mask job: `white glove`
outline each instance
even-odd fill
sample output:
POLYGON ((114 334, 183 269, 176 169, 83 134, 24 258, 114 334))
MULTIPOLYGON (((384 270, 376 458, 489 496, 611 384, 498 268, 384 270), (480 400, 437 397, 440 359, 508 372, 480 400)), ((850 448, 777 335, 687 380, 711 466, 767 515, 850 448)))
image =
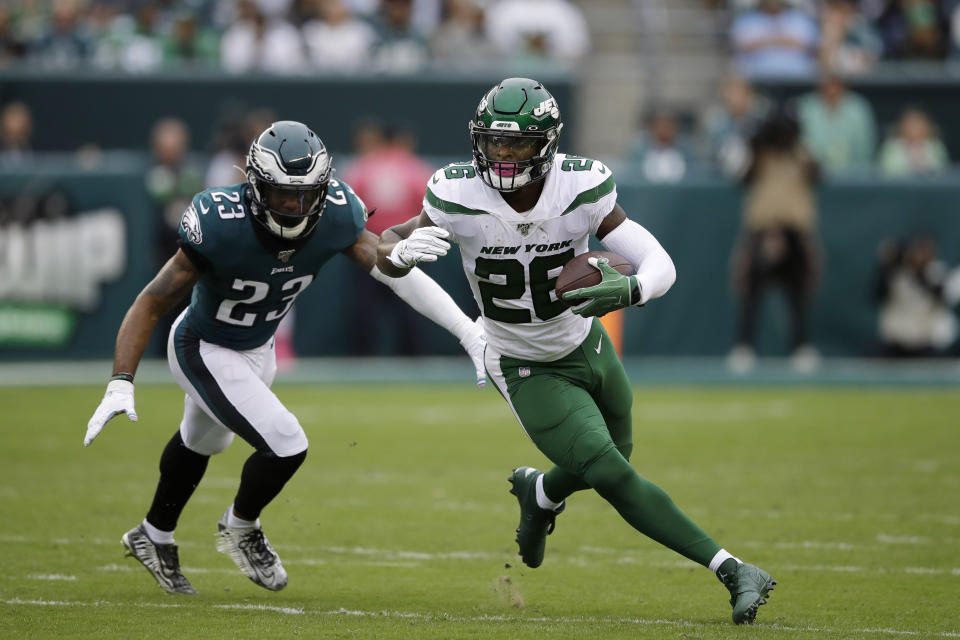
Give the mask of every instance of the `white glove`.
POLYGON ((472 326, 468 335, 461 340, 460 343, 472 360, 476 371, 477 387, 484 387, 487 381, 484 360, 484 355, 486 344, 485 335, 481 325, 482 321, 482 317, 478 317, 472 326))
POLYGON ((125 413, 131 421, 137 422, 138 418, 134 405, 134 384, 125 380, 111 380, 108 385, 104 396, 93 416, 88 422, 86 434, 84 438, 84 446, 89 446, 110 419, 120 413, 125 413))
POLYGON ((420 262, 435 262, 438 257, 446 255, 451 245, 443 239, 449 237, 449 232, 439 227, 430 226, 415 229, 410 236, 396 243, 388 258, 390 262, 399 268, 408 269, 413 267, 420 262))

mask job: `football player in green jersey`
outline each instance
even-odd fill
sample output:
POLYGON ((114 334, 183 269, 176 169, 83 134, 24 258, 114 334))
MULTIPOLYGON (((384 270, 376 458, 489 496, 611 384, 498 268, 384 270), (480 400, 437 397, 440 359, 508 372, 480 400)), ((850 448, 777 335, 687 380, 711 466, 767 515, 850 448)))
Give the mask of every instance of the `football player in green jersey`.
POLYGON ((160 458, 160 476, 153 502, 144 520, 122 536, 123 545, 169 593, 197 593, 181 571, 174 532, 179 516, 203 476, 210 456, 225 451, 237 434, 256 449, 244 465, 235 499, 218 521, 218 545, 253 582, 272 591, 282 589, 288 583, 285 568, 262 531, 259 516, 304 461, 308 442, 302 426, 270 389, 276 372, 273 332, 294 301, 331 257, 341 252, 416 309, 456 335, 473 360, 481 387, 483 383, 483 333, 435 282, 419 271, 409 283, 383 275, 375 266, 377 236, 366 230, 367 208, 346 183, 333 179, 331 159, 321 140, 301 122, 276 121, 252 142, 247 158, 246 182, 198 193, 180 219, 178 251, 143 290, 127 312, 118 333, 112 377, 104 397, 88 424, 84 444, 88 446, 112 417, 122 412, 136 422, 133 377, 159 317, 192 291, 190 306, 175 320, 168 339, 168 358, 172 373, 186 393, 183 420, 160 458))
POLYGON ((715 572, 731 594, 734 623, 750 623, 776 582, 765 572, 732 556, 679 510, 664 491, 639 475, 628 462, 632 449, 631 387, 614 347, 596 317, 619 308, 641 305, 666 293, 675 280, 675 268, 668 254, 648 231, 630 219, 617 203, 616 185, 608 168, 596 160, 557 153, 562 123, 557 102, 539 82, 510 77, 486 92, 469 123, 474 160, 440 169, 428 182, 421 215, 383 232, 378 249, 378 267, 388 275, 401 277, 422 260, 433 260, 445 254, 450 240, 459 244, 464 270, 481 310, 487 340, 486 371, 531 439, 555 466, 545 473, 529 467, 516 468, 509 480, 522 512, 516 536, 523 561, 532 568, 542 564, 546 540, 568 496, 591 487, 612 505, 638 531, 715 572), (586 252, 591 234, 609 250, 627 258, 637 271, 624 277, 601 259, 589 258, 602 275, 602 283, 565 294, 565 299, 586 299, 571 309, 553 293, 558 272, 572 257, 586 252))

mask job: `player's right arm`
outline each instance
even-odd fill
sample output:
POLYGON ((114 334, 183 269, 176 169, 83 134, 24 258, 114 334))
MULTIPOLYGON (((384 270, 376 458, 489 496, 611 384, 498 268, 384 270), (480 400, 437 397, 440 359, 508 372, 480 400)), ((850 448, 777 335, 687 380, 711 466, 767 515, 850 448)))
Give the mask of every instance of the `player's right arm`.
POLYGON ((181 248, 174 255, 161 269, 154 278, 139 294, 125 316, 119 330, 116 345, 113 374, 124 373, 134 374, 145 350, 159 318, 175 307, 191 290, 202 273, 187 256, 181 248))
POLYGON ((133 422, 137 420, 134 404, 134 394, 133 377, 159 318, 169 311, 189 293, 202 273, 180 248, 137 297, 125 315, 117 337, 114 362, 113 375, 103 399, 88 423, 83 445, 88 446, 112 417, 120 413, 126 413, 133 422))
POLYGON ((379 241, 377 251, 377 266, 382 273, 394 278, 404 277, 418 262, 432 262, 449 251, 450 245, 445 239, 450 235, 447 231, 435 225, 424 210, 419 215, 399 225, 394 226, 384 231, 379 241))

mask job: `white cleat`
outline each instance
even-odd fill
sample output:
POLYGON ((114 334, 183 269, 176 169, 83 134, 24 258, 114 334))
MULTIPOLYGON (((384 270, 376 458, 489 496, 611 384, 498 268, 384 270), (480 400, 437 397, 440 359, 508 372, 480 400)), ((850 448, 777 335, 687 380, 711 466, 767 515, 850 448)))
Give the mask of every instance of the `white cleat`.
POLYGON ((284 588, 288 582, 288 576, 279 558, 260 528, 253 527, 245 528, 227 527, 228 508, 218 522, 218 533, 217 550, 229 556, 243 573, 255 583, 269 590, 278 591, 284 588))

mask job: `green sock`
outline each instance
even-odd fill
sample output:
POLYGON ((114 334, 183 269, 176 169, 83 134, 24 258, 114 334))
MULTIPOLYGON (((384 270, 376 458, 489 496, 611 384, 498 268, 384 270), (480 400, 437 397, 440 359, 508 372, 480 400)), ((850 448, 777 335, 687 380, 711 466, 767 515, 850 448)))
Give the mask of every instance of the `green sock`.
POLYGON ((657 486, 639 476, 622 455, 616 449, 611 449, 594 462, 586 471, 583 479, 615 508, 628 523, 643 534, 699 564, 706 567, 722 547, 679 510, 669 496, 657 486))
POLYGON ((567 471, 559 467, 555 466, 544 474, 543 483, 544 491, 549 499, 555 502, 562 502, 574 492, 590 488, 583 478, 567 471))

